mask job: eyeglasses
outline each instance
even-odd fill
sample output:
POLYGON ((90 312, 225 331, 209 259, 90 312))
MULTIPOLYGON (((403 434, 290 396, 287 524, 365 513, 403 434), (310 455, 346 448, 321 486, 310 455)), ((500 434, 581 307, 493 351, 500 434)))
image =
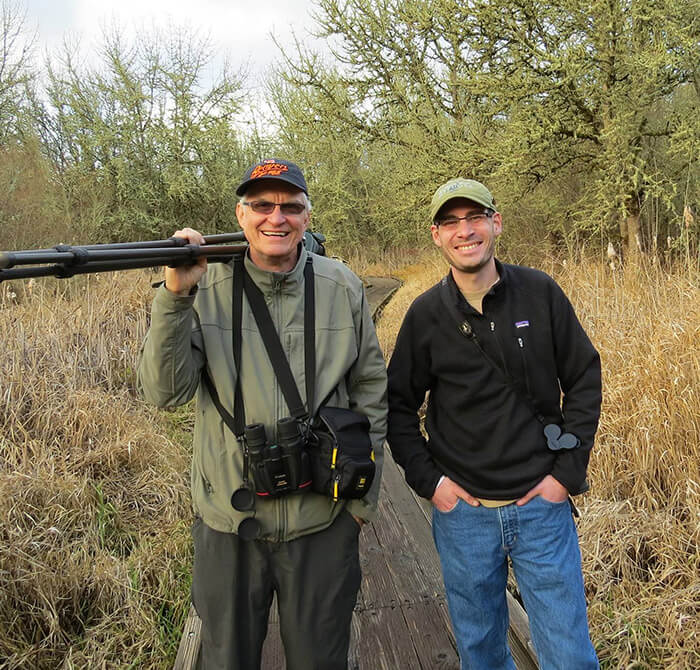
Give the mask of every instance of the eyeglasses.
POLYGON ((454 228, 463 220, 469 224, 476 225, 483 223, 493 215, 493 211, 486 210, 482 212, 469 214, 461 217, 453 216, 449 216, 435 220, 435 225, 440 227, 441 226, 447 228, 454 228))
POLYGON ((262 200, 249 202, 243 200, 242 204, 251 208, 252 211, 259 214, 269 215, 273 213, 275 207, 279 206, 281 213, 286 216, 293 215, 298 215, 306 210, 306 205, 298 202, 293 202, 275 203, 262 200))

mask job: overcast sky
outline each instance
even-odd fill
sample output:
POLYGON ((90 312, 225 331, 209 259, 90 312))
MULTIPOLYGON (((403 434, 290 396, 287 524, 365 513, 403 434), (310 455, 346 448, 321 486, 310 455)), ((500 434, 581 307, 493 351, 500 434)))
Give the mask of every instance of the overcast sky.
POLYGON ((38 29, 38 47, 40 53, 57 49, 66 35, 79 38, 82 50, 88 50, 101 41, 103 27, 118 24, 124 35, 133 36, 137 31, 154 27, 166 30, 169 25, 184 26, 198 31, 198 35, 210 37, 217 54, 217 60, 220 64, 227 58, 234 71, 246 64, 253 78, 262 75, 279 54, 270 37, 271 31, 284 46, 292 44, 292 31, 305 41, 312 22, 310 15, 312 0, 35 0, 19 0, 19 4, 26 6, 28 27, 38 29))

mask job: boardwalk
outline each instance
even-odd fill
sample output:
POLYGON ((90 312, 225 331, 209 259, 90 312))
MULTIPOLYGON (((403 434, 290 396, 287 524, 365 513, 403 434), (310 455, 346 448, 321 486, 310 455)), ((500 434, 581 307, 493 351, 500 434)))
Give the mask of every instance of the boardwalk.
MULTIPOLYGON (((459 670, 459 661, 449 620, 438 560, 432 540, 429 513, 406 485, 401 472, 387 450, 377 520, 363 528, 361 535, 360 556, 363 574, 363 581, 353 618, 349 670, 459 670)), ((536 668, 528 641, 527 619, 517 603, 510 598, 511 622, 510 639, 517 666, 520 670, 536 668)), ((186 624, 174 670, 189 670, 195 667, 199 648, 199 621, 193 609, 186 624)), ((268 633, 263 652, 262 670, 283 670, 285 666, 276 608, 273 602, 268 633)), ((397 284, 380 278, 366 278, 368 298, 375 314, 384 305, 397 284)))

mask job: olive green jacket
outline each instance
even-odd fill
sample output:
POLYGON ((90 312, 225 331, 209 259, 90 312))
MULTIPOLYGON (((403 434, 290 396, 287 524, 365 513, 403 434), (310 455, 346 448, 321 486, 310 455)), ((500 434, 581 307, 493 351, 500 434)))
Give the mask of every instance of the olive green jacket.
MULTIPOLYGON (((231 494, 242 485, 243 450, 220 417, 200 377, 205 365, 224 407, 232 414, 236 375, 232 347, 232 264, 210 264, 194 296, 179 297, 160 286, 153 301, 151 325, 143 346, 138 373, 139 387, 145 399, 158 406, 177 406, 197 397, 191 478, 194 511, 210 527, 221 532, 236 532, 240 521, 251 513, 235 511, 231 504, 231 494)), ((330 498, 311 492, 291 494, 274 499, 256 499, 256 517, 261 524, 265 540, 286 541, 327 528, 344 507, 364 520, 371 520, 376 513, 386 427, 386 370, 361 281, 343 263, 313 254, 316 315, 316 405, 330 393, 329 406, 348 407, 369 417, 378 473, 368 494, 361 500, 333 502, 330 498)), ((308 251, 302 249, 296 267, 288 273, 269 273, 258 268, 246 257, 246 270, 263 293, 302 397, 305 401, 303 271, 308 251)), ((245 296, 243 301, 241 377, 246 424, 263 422, 269 440, 275 440, 275 421, 290 414, 245 296)))

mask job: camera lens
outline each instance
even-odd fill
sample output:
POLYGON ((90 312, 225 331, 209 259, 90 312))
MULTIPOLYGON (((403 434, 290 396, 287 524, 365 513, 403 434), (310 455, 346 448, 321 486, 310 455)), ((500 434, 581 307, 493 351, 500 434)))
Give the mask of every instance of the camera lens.
POLYGON ((288 489, 292 491, 297 490, 303 483, 302 462, 303 440, 298 421, 292 417, 285 417, 277 421, 277 440, 283 454, 284 468, 288 476, 288 489))
POLYGON ((266 441, 265 426, 261 423, 257 423, 251 424, 245 427, 245 438, 249 448, 259 448, 265 446, 266 441))
POLYGON ((258 520, 252 517, 248 517, 241 521, 238 527, 237 533, 242 540, 247 541, 257 539, 261 533, 261 526, 258 520))
POLYGON ((234 509, 238 511, 249 511, 253 509, 255 504, 255 497, 251 489, 245 486, 243 486, 233 492, 231 499, 231 503, 234 509))

